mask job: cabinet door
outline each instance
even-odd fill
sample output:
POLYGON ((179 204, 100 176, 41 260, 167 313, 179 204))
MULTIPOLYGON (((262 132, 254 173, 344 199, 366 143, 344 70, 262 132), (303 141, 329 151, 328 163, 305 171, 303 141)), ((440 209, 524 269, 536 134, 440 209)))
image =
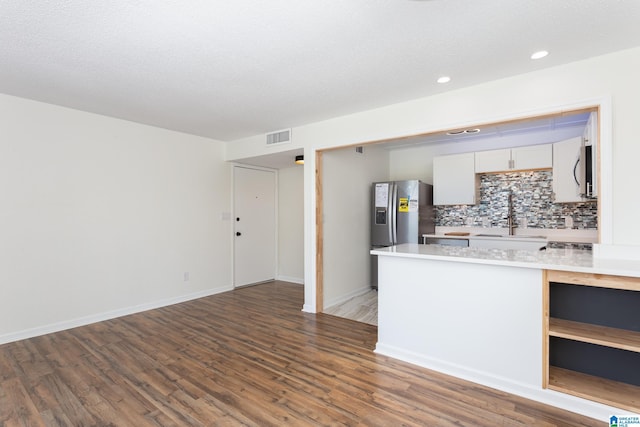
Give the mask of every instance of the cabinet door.
POLYGON ((582 142, 581 137, 576 137, 567 140, 558 142, 553 144, 553 181, 554 203, 566 203, 579 202, 583 200, 580 196, 580 187, 574 174, 579 174, 579 169, 580 149, 582 142))
POLYGON ((517 170, 523 170, 549 168, 552 168, 552 159, 553 157, 551 144, 546 144, 542 145, 511 148, 512 169, 517 170))
POLYGON ((510 149, 501 149, 499 150, 495 150, 476 152, 475 155, 475 173, 497 172, 502 171, 506 171, 510 169, 511 151, 510 149))
POLYGON ((530 146, 505 149, 476 152, 475 161, 475 173, 485 173, 518 170, 543 169, 552 167, 552 160, 553 156, 551 143, 542 145, 530 146))
POLYGON ((434 205, 443 205, 476 204, 476 177, 474 167, 474 153, 464 153, 462 154, 435 157, 433 160, 434 205))

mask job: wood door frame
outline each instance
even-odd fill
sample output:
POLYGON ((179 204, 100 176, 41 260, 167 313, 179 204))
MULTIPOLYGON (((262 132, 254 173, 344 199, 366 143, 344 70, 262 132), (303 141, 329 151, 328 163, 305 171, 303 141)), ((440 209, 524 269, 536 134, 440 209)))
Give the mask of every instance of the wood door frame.
POLYGON ((235 178, 235 172, 236 168, 250 169, 274 173, 274 230, 275 238, 274 242, 275 246, 274 251, 275 257, 273 261, 274 263, 274 279, 277 279, 278 273, 278 259, 279 255, 278 250, 278 237, 279 233, 278 214, 278 185, 279 175, 278 170, 269 168, 243 164, 239 163, 232 163, 231 176, 232 195, 231 200, 231 218, 232 224, 230 232, 231 232, 232 251, 231 264, 232 287, 233 289, 247 285, 236 285, 236 276, 235 272, 236 258, 235 220, 236 216, 235 207, 236 185, 235 178))
POLYGON ((316 207, 315 214, 316 236, 316 284, 315 288, 316 294, 316 306, 315 308, 317 313, 322 313, 324 309, 323 276, 323 264, 324 260, 323 253, 323 238, 324 234, 323 223, 323 188, 322 169, 323 151, 319 150, 315 154, 315 187, 316 207))

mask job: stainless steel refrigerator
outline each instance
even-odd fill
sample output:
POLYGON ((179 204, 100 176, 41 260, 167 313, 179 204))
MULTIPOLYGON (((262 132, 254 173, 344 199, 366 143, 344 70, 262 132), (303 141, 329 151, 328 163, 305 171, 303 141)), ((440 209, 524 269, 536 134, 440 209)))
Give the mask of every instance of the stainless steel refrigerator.
MULTIPOLYGON (((391 246, 404 243, 422 243, 422 234, 433 234, 435 230, 433 200, 433 186, 417 180, 401 181, 376 182, 372 184, 371 223, 371 248, 377 248, 391 246)), ((371 256, 371 280, 373 288, 377 288, 378 277, 377 264, 377 256, 371 256)))

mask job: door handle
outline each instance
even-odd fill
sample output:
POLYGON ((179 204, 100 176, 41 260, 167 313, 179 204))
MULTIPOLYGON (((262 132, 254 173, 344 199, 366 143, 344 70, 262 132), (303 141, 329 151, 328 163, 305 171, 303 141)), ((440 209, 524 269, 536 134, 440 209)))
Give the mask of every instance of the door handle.
POLYGON ((241 236, 241 232, 236 232, 236 236, 241 236))

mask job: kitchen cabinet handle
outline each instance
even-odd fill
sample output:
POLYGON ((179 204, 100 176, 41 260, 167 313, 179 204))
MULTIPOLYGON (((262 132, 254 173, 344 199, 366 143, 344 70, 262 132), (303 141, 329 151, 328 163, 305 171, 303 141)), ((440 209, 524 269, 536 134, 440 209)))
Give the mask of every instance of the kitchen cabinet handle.
POLYGON ((236 236, 241 236, 241 232, 236 232, 236 236))

